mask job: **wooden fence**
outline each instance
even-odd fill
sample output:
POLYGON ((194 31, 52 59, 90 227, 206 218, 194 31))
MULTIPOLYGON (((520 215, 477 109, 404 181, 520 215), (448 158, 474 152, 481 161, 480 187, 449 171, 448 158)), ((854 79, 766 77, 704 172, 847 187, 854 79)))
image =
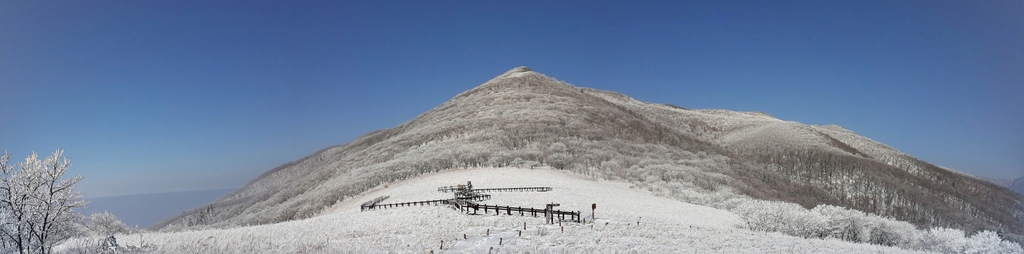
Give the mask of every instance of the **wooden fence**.
MULTIPOLYGON (((535 217, 540 216, 544 216, 549 212, 545 209, 541 209, 526 207, 500 206, 496 205, 476 204, 470 204, 465 207, 465 212, 472 212, 477 215, 482 208, 484 214, 488 214, 492 212, 496 215, 506 214, 507 215, 513 215, 516 213, 521 216, 531 216, 535 217)), ((551 214, 557 219, 563 221, 581 222, 581 212, 577 211, 550 210, 551 214)))
POLYGON ((366 202, 361 205, 361 210, 364 210, 371 209, 375 206, 380 202, 390 197, 388 196, 381 196, 370 201, 366 202))

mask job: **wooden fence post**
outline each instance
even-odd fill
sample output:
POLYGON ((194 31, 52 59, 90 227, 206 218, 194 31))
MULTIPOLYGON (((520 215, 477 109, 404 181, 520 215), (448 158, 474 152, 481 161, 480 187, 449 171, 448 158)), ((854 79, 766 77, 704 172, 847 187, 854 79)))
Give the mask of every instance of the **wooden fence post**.
POLYGON ((596 219, 594 211, 596 210, 596 203, 593 203, 592 206, 592 223, 594 223, 596 219))

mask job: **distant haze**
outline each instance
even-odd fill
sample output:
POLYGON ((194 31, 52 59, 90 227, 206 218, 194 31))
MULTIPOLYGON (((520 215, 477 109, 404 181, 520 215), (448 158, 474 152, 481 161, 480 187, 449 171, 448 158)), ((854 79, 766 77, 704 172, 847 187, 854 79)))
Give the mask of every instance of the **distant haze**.
POLYGON ((143 228, 148 227, 162 220, 188 210, 211 202, 235 189, 218 189, 209 190, 182 192, 146 194, 93 198, 85 197, 92 202, 79 212, 86 215, 98 212, 106 211, 114 214, 127 224, 143 228))

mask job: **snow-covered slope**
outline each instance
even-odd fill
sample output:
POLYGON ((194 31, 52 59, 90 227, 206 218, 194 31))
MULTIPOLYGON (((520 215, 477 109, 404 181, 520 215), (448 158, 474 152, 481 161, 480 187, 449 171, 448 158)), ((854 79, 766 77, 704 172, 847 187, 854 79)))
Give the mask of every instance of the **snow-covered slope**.
MULTIPOLYGON (((656 196, 651 192, 632 188, 626 183, 593 179, 564 171, 544 169, 496 168, 477 168, 448 170, 378 187, 328 209, 321 215, 306 219, 266 225, 196 231, 134 234, 116 236, 120 245, 138 246, 148 244, 159 253, 429 253, 535 253, 542 252, 585 253, 914 253, 903 249, 833 240, 810 239, 746 230, 738 216, 727 211, 656 196), (540 193, 528 192, 492 193, 492 199, 483 203, 540 207, 549 202, 560 203, 563 210, 589 210, 591 204, 597 203, 596 223, 581 224, 566 222, 561 225, 545 225, 543 218, 513 215, 468 215, 444 206, 404 207, 360 212, 360 202, 384 195, 390 196, 387 202, 413 201, 428 199, 450 198, 450 194, 437 192, 437 187, 459 184, 470 180, 477 188, 529 186, 550 186, 553 191, 540 193)), ((74 239, 57 248, 57 252, 74 250, 94 243, 95 239, 74 239)))
POLYGON ((717 110, 692 110, 669 105, 646 103, 618 93, 578 87, 554 79, 520 66, 465 92, 395 128, 371 132, 345 145, 329 148, 267 172, 237 192, 214 203, 166 221, 158 226, 169 229, 199 226, 226 227, 280 222, 311 217, 338 203, 344 203, 372 188, 446 169, 487 166, 531 168, 545 166, 595 178, 625 182, 673 199, 727 209, 738 199, 752 198, 793 202, 809 208, 824 204, 841 206, 911 222, 921 227, 941 226, 959 228, 969 232, 991 230, 1020 241, 1024 230, 1024 199, 991 183, 932 165, 838 126, 813 126, 781 120, 764 113, 717 110))

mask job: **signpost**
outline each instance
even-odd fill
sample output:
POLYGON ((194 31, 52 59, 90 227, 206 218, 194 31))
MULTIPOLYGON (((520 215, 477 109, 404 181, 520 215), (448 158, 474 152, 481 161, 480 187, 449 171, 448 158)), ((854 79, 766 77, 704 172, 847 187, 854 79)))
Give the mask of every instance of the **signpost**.
POLYGON ((592 206, 592 222, 593 224, 596 219, 595 214, 594 216, 594 212, 596 209, 596 203, 593 203, 592 206))
POLYGON ((552 203, 546 205, 545 214, 548 224, 552 224, 554 223, 553 212, 553 207, 560 206, 560 204, 552 203))

